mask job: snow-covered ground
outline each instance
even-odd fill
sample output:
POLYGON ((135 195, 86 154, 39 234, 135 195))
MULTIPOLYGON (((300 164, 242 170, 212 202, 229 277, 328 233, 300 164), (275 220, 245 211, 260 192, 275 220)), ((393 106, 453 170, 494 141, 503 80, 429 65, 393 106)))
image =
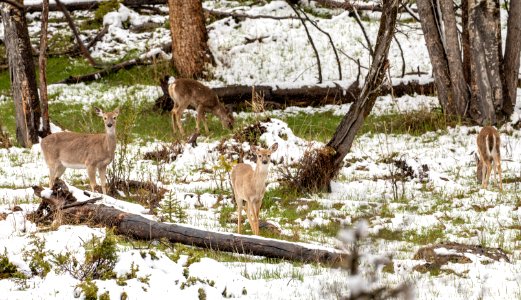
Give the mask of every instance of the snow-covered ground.
MULTIPOLYGON (((370 237, 361 248, 368 254, 392 254, 395 272, 381 272, 376 282, 394 284, 410 282, 418 299, 515 299, 521 297, 521 216, 518 192, 521 163, 516 154, 521 152, 521 134, 508 122, 501 129, 504 178, 510 179, 500 194, 495 186, 485 191, 476 184, 474 155, 477 127, 459 126, 417 136, 370 133, 357 138, 329 194, 311 195, 309 199, 299 199, 297 211, 308 211, 303 218, 292 220, 261 209, 261 218, 275 224, 287 238, 297 235, 300 241, 330 247, 339 247, 337 239, 321 233, 320 228, 336 223, 351 227, 359 218, 367 218, 370 237), (487 261, 468 255, 472 262, 467 264, 448 263, 439 274, 420 273, 412 269, 425 261, 412 259, 419 247, 436 242, 456 242, 503 248, 511 261, 487 261), (393 185, 390 176, 398 171, 389 158, 404 160, 412 169, 413 177, 393 185)), ((207 298, 336 299, 338 290, 344 292, 360 283, 341 270, 320 266, 265 261, 260 258, 235 255, 236 260, 203 257, 194 261, 195 253, 175 245, 165 249, 159 242, 149 245, 119 242, 118 261, 113 270, 119 277, 129 278, 123 284, 116 279, 95 280, 99 295, 108 292, 111 299, 117 299, 125 292, 129 299, 180 297, 190 299, 200 297, 202 288, 207 298)), ((77 286, 82 282, 53 265, 46 277, 32 275, 31 267, 38 239, 44 241, 45 261, 61 253, 83 261, 88 250, 84 243, 95 237, 105 237, 106 229, 64 225, 55 229, 39 228, 24 217, 39 204, 30 186, 48 184, 48 172, 38 144, 29 149, 15 148, 0 149, 0 213, 6 213, 6 219, 0 221, 0 254, 8 258, 28 279, 0 279, 0 299, 38 299, 84 297, 77 286), (18 205, 23 211, 13 211, 18 205)), ((210 71, 215 79, 211 85, 235 83, 270 83, 276 85, 316 83, 315 61, 301 24, 294 20, 251 19, 237 23, 230 17, 209 24, 209 43, 217 63, 210 71), (245 43, 246 39, 262 38, 262 42, 245 43)), ((186 213, 185 222, 197 227, 228 232, 236 232, 236 221, 220 219, 226 210, 234 210, 231 198, 206 192, 221 186, 229 187, 228 176, 221 177, 220 142, 205 139, 195 147, 184 145, 182 154, 173 162, 160 164, 143 158, 144 153, 158 149, 163 143, 138 141, 128 146, 127 159, 132 162, 128 171, 129 179, 151 180, 169 190, 164 199, 173 197, 186 213)), ((141 52, 152 50, 170 39, 169 30, 161 26, 151 32, 135 33, 121 26, 122 22, 135 26, 144 22, 165 23, 167 15, 143 16, 122 6, 118 12, 105 17, 110 33, 94 48, 93 56, 107 60, 117 59, 134 50, 141 52)), ((294 135, 283 118, 300 113, 314 114, 330 111, 335 115, 344 115, 350 107, 346 104, 311 108, 290 108, 269 112, 272 121, 263 124, 268 130, 260 138, 267 144, 280 143, 274 156, 267 189, 277 188, 279 161, 291 162, 301 157, 305 150, 321 144, 294 135)), ((70 85, 50 85, 49 91, 54 103, 83 103, 86 110, 94 103, 115 107, 122 94, 136 103, 154 101, 161 92, 158 86, 107 87, 99 83, 70 85)), ((355 20, 340 12, 331 19, 318 19, 319 26, 330 32, 338 49, 368 67, 368 53, 363 48, 362 34, 355 20)), ((421 70, 430 73, 430 64, 418 23, 403 23, 397 37, 405 54, 407 71, 421 70)), ((372 114, 411 113, 438 108, 436 97, 411 95, 395 99, 389 96, 379 98, 372 114)), ((250 14, 291 15, 291 11, 283 1, 272 1, 267 5, 250 8, 226 1, 205 1, 207 8, 238 11, 250 14)), ((320 52, 325 80, 338 80, 336 61, 326 37, 311 28, 320 52)), ((71 185, 71 190, 81 200, 88 198, 75 186, 89 182, 85 171, 68 169, 62 178, 71 185)), ((102 203, 150 218, 145 207, 106 196, 102 203)), ((353 80, 357 71, 356 63, 340 54, 345 81, 353 80)), ((401 55, 397 45, 393 44, 390 54, 392 76, 401 74, 401 55)), ((363 21, 370 37, 375 37, 378 21, 363 21)), ((39 31, 38 12, 30 15, 33 36, 39 31)), ((63 31, 64 23, 51 23, 51 32, 63 31)), ((238 113, 237 118, 252 117, 247 113, 238 113)), ((223 145, 231 146, 237 143, 230 139, 223 145)), ((242 144, 244 151, 249 149, 249 144, 242 144)), ((365 269, 370 269, 370 262, 365 262, 365 269)))

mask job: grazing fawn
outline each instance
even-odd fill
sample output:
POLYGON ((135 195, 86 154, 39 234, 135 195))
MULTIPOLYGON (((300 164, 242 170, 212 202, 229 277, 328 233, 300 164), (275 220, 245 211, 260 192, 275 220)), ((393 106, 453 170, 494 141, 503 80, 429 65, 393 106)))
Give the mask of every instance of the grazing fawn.
POLYGON ((66 168, 85 169, 86 167, 90 183, 91 189, 94 193, 96 185, 96 169, 100 178, 103 193, 107 195, 106 178, 106 171, 107 165, 111 163, 114 158, 116 146, 116 120, 119 113, 119 108, 112 112, 105 113, 100 109, 95 107, 96 114, 104 119, 105 133, 99 134, 90 134, 70 132, 60 132, 52 134, 41 140, 41 147, 44 158, 49 169, 49 186, 52 188, 56 179, 58 179, 64 172, 66 168))
POLYGON ((179 78, 174 81, 168 88, 169 94, 174 102, 174 106, 171 112, 173 132, 176 132, 175 125, 184 136, 184 131, 181 122, 181 118, 184 111, 189 105, 196 109, 197 115, 196 123, 197 133, 200 132, 199 124, 201 120, 203 121, 206 133, 208 133, 208 129, 206 117, 206 113, 210 112, 217 116, 220 119, 223 126, 229 129, 233 129, 234 120, 232 115, 219 100, 215 92, 206 86, 199 82, 191 79, 179 78))
POLYGON ((501 167, 500 142, 500 136, 497 130, 493 127, 489 126, 484 126, 481 130, 477 138, 477 144, 479 156, 475 156, 477 164, 477 176, 478 182, 481 182, 483 188, 487 188, 493 165, 494 167, 496 178, 499 173, 499 189, 502 190, 502 171, 501 167))
POLYGON ((238 232, 240 235, 241 229, 241 215, 243 206, 246 212, 248 220, 255 235, 259 235, 259 213, 266 188, 265 184, 268 173, 270 158, 271 154, 278 149, 278 144, 276 143, 269 149, 258 148, 252 145, 252 151, 256 153, 257 157, 256 167, 255 170, 248 164, 240 163, 233 168, 231 175, 231 181, 238 212, 238 232), (246 206, 244 207, 244 202, 246 202, 246 206))

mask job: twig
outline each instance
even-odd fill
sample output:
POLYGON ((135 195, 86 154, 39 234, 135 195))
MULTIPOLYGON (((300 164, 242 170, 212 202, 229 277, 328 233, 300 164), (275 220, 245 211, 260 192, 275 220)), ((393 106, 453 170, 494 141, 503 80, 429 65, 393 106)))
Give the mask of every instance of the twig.
POLYGON ((413 12, 411 8, 404 3, 402 6, 417 22, 421 22, 421 21, 418 15, 414 12, 413 12))
POLYGON ((79 47, 82 54, 93 67, 97 67, 100 65, 94 61, 88 50, 82 42, 77 29, 70 14, 67 9, 62 3, 60 0, 55 0, 56 3, 59 8, 63 13, 74 35, 79 47))
POLYGON ((86 47, 88 49, 92 48, 96 43, 100 41, 103 37, 104 36, 108 33, 108 25, 106 25, 101 31, 97 33, 97 34, 93 39, 93 40, 88 43, 86 47))
POLYGON ((354 6, 353 9, 354 15, 357 23, 360 27, 364 36, 365 40, 366 40, 368 49, 371 57, 374 57, 374 53, 372 45, 365 29, 365 27, 364 27, 357 10, 354 6))
POLYGON ((302 18, 292 3, 288 1, 289 6, 291 7, 300 20, 303 25, 307 35, 309 41, 314 51, 317 62, 318 72, 318 83, 322 83, 322 75, 321 64, 319 54, 317 49, 310 34, 304 19, 302 18))
POLYGON ((337 50, 329 33, 325 31, 318 26, 315 21, 311 20, 305 12, 299 7, 298 7, 305 17, 314 27, 327 36, 333 49, 337 63, 339 76, 339 80, 342 80, 342 73, 341 66, 337 50))
MULTIPOLYGON (((397 36, 393 36, 393 37, 397 44, 399 48, 401 54, 402 62, 402 73, 401 77, 403 78, 405 75, 406 68, 406 64, 403 50, 400 43, 396 37, 397 36)), ((390 80, 390 75, 389 78, 390 80)))

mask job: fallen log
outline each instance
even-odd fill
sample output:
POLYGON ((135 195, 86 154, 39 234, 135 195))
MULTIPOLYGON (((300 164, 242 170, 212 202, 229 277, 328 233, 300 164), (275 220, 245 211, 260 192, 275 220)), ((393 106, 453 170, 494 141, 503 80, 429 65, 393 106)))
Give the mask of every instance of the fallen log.
MULTIPOLYGON (((99 225, 113 228, 116 233, 143 240, 167 239, 171 242, 215 250, 251 255, 255 255, 310 263, 325 263, 329 265, 337 265, 345 261, 347 257, 346 253, 333 249, 329 249, 308 244, 288 242, 274 239, 204 230, 186 225, 161 223, 151 220, 139 215, 129 213, 101 204, 94 204, 89 203, 79 206, 69 206, 60 210, 61 223, 74 224, 80 224, 99 225)), ((45 200, 41 193, 42 188, 34 187, 35 194, 45 200)), ((49 198, 55 199, 51 202, 62 202, 56 200, 57 196, 54 192, 49 198)))
MULTIPOLYGON (((339 85, 334 87, 314 86, 304 86, 296 88, 285 88, 274 86, 255 86, 255 92, 263 97, 265 102, 278 108, 282 108, 288 106, 317 106, 329 104, 351 103, 355 101, 360 93, 360 86, 355 82, 346 88, 339 85)), ((396 97, 400 97, 407 94, 431 95, 435 94, 435 86, 433 81, 423 82, 416 80, 411 80, 407 82, 401 82, 391 87, 389 85, 383 86, 380 90, 380 96, 391 94, 396 97)), ((212 88, 225 104, 236 108, 247 101, 251 101, 253 86, 241 85, 229 85, 231 86, 212 88)), ((155 108, 167 111, 173 107, 172 99, 166 94, 156 99, 155 108)))

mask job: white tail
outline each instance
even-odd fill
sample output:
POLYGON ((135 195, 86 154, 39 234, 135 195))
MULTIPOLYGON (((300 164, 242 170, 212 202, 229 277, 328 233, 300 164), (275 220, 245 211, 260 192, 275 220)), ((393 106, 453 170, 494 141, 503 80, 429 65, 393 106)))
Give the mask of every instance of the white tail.
POLYGON ((233 169, 231 175, 231 181, 237 207, 238 211, 238 233, 241 233, 241 215, 244 203, 246 201, 246 207, 244 207, 253 232, 255 235, 259 235, 259 213, 266 188, 265 184, 268 173, 270 158, 271 154, 278 149, 278 144, 276 143, 269 149, 258 148, 252 145, 252 150, 256 153, 257 157, 256 167, 255 170, 248 164, 241 163, 236 165, 233 169))
POLYGON ((218 98, 214 91, 196 80, 180 78, 175 80, 168 88, 169 95, 174 100, 174 106, 171 112, 172 114, 172 123, 173 131, 176 132, 176 124, 181 134, 185 134, 181 122, 181 118, 184 111, 189 105, 196 109, 197 113, 196 126, 198 134, 200 131, 199 124, 201 120, 203 121, 206 133, 208 133, 208 128, 206 118, 206 113, 210 112, 217 116, 220 119, 223 126, 232 129, 234 121, 232 114, 227 110, 221 102, 219 102, 218 98))
POLYGON ((487 188, 493 165, 495 170, 496 180, 499 173, 499 180, 498 182, 500 190, 502 190, 502 176, 500 147, 501 145, 499 132, 494 127, 488 126, 484 126, 481 130, 477 138, 477 145, 479 157, 476 154, 477 170, 477 180, 482 184, 483 188, 487 188))
POLYGON ((113 161, 116 145, 116 120, 119 113, 119 108, 112 112, 103 113, 101 109, 95 108, 97 114, 104 119, 105 133, 101 134, 89 134, 70 132, 61 132, 52 134, 41 140, 41 147, 44 158, 49 169, 49 185, 52 189, 54 183, 64 172, 66 168, 87 169, 91 190, 94 192, 96 184, 96 169, 100 178, 103 193, 107 194, 106 181, 106 167, 113 161))

